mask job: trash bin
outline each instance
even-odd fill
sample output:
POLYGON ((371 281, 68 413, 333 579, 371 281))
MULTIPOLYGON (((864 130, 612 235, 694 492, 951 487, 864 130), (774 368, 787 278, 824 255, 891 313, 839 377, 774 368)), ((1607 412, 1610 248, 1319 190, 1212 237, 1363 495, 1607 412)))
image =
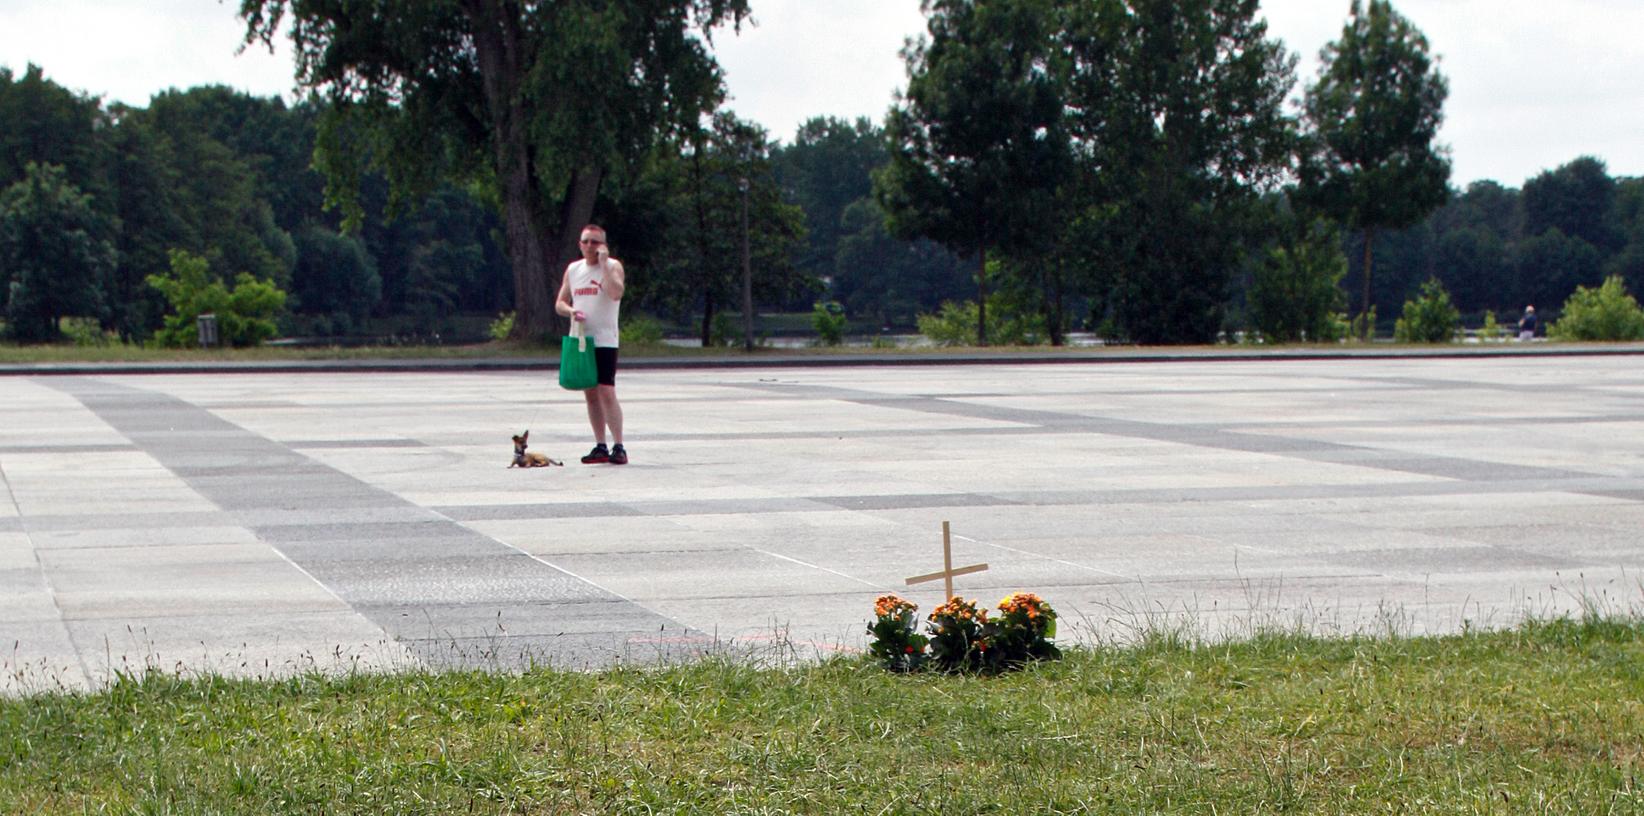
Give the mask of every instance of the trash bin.
POLYGON ((218 345, 218 326, 216 317, 214 313, 206 313, 197 316, 197 326, 199 345, 203 348, 214 347, 218 345))

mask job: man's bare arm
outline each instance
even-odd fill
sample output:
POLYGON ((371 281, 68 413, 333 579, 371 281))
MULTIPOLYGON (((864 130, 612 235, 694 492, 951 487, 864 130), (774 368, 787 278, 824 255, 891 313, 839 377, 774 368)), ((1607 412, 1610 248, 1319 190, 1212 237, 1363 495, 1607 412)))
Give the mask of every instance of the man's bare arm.
POLYGON ((567 317, 572 317, 574 313, 571 297, 570 286, 570 275, 562 272, 562 281, 556 298, 555 309, 558 314, 567 317))
POLYGON ((603 288, 612 300, 620 300, 625 290, 625 270, 620 261, 609 260, 606 278, 603 288))

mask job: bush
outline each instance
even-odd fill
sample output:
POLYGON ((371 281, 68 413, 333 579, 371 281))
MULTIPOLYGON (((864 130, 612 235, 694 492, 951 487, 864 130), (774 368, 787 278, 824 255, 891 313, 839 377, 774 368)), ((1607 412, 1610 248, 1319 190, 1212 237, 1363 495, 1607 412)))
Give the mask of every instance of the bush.
POLYGON ((1405 301, 1401 317, 1396 320, 1394 338, 1398 343, 1446 343, 1452 341, 1459 326, 1460 317, 1459 311, 1453 304, 1448 293, 1436 278, 1430 278, 1422 287, 1418 299, 1405 301))
POLYGON ((117 333, 104 330, 96 319, 81 317, 67 317, 60 320, 61 332, 77 347, 107 347, 120 344, 120 339, 117 333))
POLYGON ((744 331, 740 320, 725 312, 720 312, 715 314, 710 326, 710 341, 712 346, 728 347, 740 344, 743 340, 744 331))
MULTIPOLYGON (((936 315, 921 314, 916 317, 919 332, 935 344, 941 346, 966 346, 975 344, 978 318, 978 306, 972 300, 959 305, 947 300, 936 315)), ((1006 310, 998 308, 990 299, 986 332, 989 345, 1038 345, 1046 342, 1042 316, 1006 316, 1006 310)))
POLYGON ((487 331, 490 337, 495 341, 506 341, 512 333, 515 320, 515 312, 511 311, 497 315, 497 319, 488 324, 487 331))
POLYGON ((812 327, 817 332, 820 344, 827 346, 838 346, 842 344, 847 321, 843 307, 836 300, 823 303, 816 303, 813 308, 812 327))
POLYGON ((1485 310, 1482 326, 1477 330, 1476 336, 1483 342, 1490 342, 1502 339, 1502 329, 1498 323, 1497 318, 1493 310, 1485 310))
POLYGON ((1547 330, 1550 339, 1576 341, 1626 341, 1644 339, 1644 312, 1632 295, 1628 293, 1620 276, 1610 276, 1599 288, 1578 287, 1562 306, 1560 319, 1547 330))
POLYGON ((662 346, 664 336, 663 324, 659 321, 644 314, 636 314, 622 319, 619 328, 620 342, 624 345, 647 346, 662 346))
POLYGON ((247 273, 240 273, 232 290, 221 281, 207 281, 208 264, 204 259, 182 250, 171 250, 170 255, 171 275, 149 275, 145 282, 162 293, 170 305, 170 311, 152 342, 162 347, 189 347, 198 343, 197 317, 208 313, 216 315, 220 343, 238 347, 256 345, 274 336, 277 331, 275 317, 284 306, 287 294, 269 282, 257 280, 247 273))
POLYGON ((1334 341, 1343 337, 1336 320, 1337 311, 1345 305, 1345 298, 1338 285, 1347 272, 1347 263, 1340 247, 1339 232, 1325 222, 1319 222, 1291 246, 1276 247, 1270 250, 1255 271, 1249 295, 1251 321, 1264 340, 1281 343, 1334 341))
POLYGON ((1353 317, 1348 323, 1349 337, 1356 338, 1369 338, 1373 337, 1377 320, 1377 309, 1373 306, 1368 310, 1368 314, 1361 313, 1353 317))

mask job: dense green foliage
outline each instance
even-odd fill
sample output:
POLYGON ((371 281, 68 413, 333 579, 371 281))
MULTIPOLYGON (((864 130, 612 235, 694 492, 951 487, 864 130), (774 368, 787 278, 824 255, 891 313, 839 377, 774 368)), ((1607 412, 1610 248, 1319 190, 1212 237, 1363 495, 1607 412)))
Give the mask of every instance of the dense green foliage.
POLYGON ((91 205, 90 198, 67 180, 63 167, 28 163, 21 180, 0 191, 0 293, 9 335, 23 341, 49 341, 58 339, 60 318, 71 315, 101 317, 106 311, 105 294, 117 260, 113 245, 104 235, 108 230, 91 205))
POLYGON ((359 675, 263 681, 128 676, 101 693, 0 699, 0 811, 31 814, 128 813, 306 814, 469 813, 1634 813, 1644 805, 1638 780, 1644 735, 1644 626, 1624 620, 1534 622, 1512 631, 1439 637, 1322 640, 1282 633, 1212 644, 1159 632, 1128 648, 1069 649, 1062 659, 998 677, 890 674, 866 658, 771 670, 720 660, 662 669, 580 673, 359 675))
POLYGON ((1340 250, 1340 237, 1334 226, 1321 220, 1291 236, 1286 245, 1278 245, 1269 249, 1261 265, 1255 270, 1248 297, 1252 326, 1266 342, 1330 342, 1342 339, 1339 328, 1345 323, 1340 314, 1346 298, 1339 285, 1347 270, 1346 261, 1340 250))
POLYGON ((725 311, 740 313, 742 213, 746 206, 755 313, 806 313, 818 299, 839 301, 857 324, 898 329, 970 297, 971 340, 994 342, 989 325, 1031 325, 1030 338, 1061 344, 1070 330, 1099 330, 1108 339, 1155 343, 1210 342, 1242 332, 1271 342, 1328 338, 1339 322, 1341 280, 1363 281, 1354 310, 1417 298, 1423 281, 1438 279, 1468 323, 1535 304, 1550 323, 1570 293, 1617 275, 1634 292, 1644 286, 1644 179, 1610 177, 1603 161, 1587 155, 1511 187, 1488 180, 1446 190, 1447 157, 1434 140, 1445 91, 1423 35, 1385 2, 1355 3, 1297 117, 1284 113, 1297 61, 1266 33, 1256 0, 945 0, 928 5, 929 34, 908 48, 909 90, 884 122, 812 118, 784 145, 725 107, 702 33, 744 19, 736 0, 649 0, 611 4, 582 19, 561 5, 324 4, 242 1, 252 39, 272 36, 275 17, 303 21, 298 58, 304 82, 322 92, 291 105, 214 86, 163 92, 142 108, 110 104, 57 85, 38 67, 0 73, 0 193, 40 172, 28 196, 14 191, 0 250, 0 310, 12 339, 54 341, 71 318, 80 337, 146 341, 162 329, 167 302, 146 280, 169 274, 172 250, 193 253, 227 289, 242 272, 289 294, 276 331, 295 338, 478 339, 492 316, 514 310, 514 337, 541 337, 521 305, 522 287, 553 286, 562 221, 582 212, 606 225, 630 274, 629 305, 712 342, 725 311), (530 75, 482 66, 495 37, 517 36, 530 75), (1342 230, 1337 250, 1296 227, 1323 214, 1342 230), (524 152, 491 139, 504 126, 523 126, 524 152), (558 35, 576 36, 577 55, 541 52, 558 35), (532 25, 506 35, 509 9, 532 25), (530 110, 497 110, 494 92, 530 110))
MULTIPOLYGON (((930 38, 909 49, 910 89, 886 121, 892 161, 878 177, 878 194, 896 234, 925 236, 980 258, 996 253, 1018 300, 1038 313, 1053 343, 1062 341, 1070 297, 1082 294, 1141 343, 1211 342, 1221 328, 1230 279, 1246 240, 1259 186, 1276 181, 1291 155, 1292 127, 1281 108, 1293 80, 1293 60, 1271 39, 1249 0, 1090 2, 1019 1, 1007 3, 938 2, 929 6, 930 38)), ((978 309, 978 336, 984 335, 985 306, 978 309)))
POLYGON ((825 303, 819 302, 813 305, 812 326, 817 335, 819 344, 826 346, 839 346, 843 341, 847 318, 843 309, 837 301, 830 301, 825 303))
MULTIPOLYGON (((918 315, 917 323, 919 333, 938 346, 951 347, 972 345, 975 341, 975 326, 980 318, 977 304, 973 301, 959 302, 945 301, 935 313, 918 315)), ((1001 346, 1034 345, 1046 342, 1045 334, 1035 314, 1018 315, 996 308, 989 311, 986 318, 986 345, 1001 346)), ((990 302, 997 304, 999 299, 993 298, 990 302)))
POLYGON ((298 84, 324 95, 316 157, 327 178, 327 195, 357 225, 364 214, 358 204, 365 169, 378 169, 389 182, 390 201, 402 207, 451 182, 484 184, 500 208, 514 280, 515 336, 537 338, 556 323, 551 304, 564 263, 574 259, 576 235, 596 215, 596 198, 605 179, 638 165, 660 139, 696 128, 723 96, 721 77, 708 47, 714 27, 739 24, 748 12, 746 0, 636 0, 599 4, 559 3, 312 3, 295 0, 241 0, 248 42, 271 43, 287 20, 296 49, 298 84))
POLYGON ((805 213, 808 241, 797 262, 799 270, 815 279, 828 281, 828 295, 841 303, 850 315, 870 317, 881 326, 913 326, 917 315, 943 301, 961 298, 972 288, 971 269, 940 245, 927 239, 899 240, 887 232, 884 212, 873 194, 871 173, 889 160, 884 131, 861 118, 852 123, 824 117, 810 120, 801 126, 792 143, 778 149, 773 156, 777 175, 786 196, 805 213))
POLYGON ((1366 315, 1373 305, 1371 283, 1374 236, 1377 230, 1403 228, 1419 221, 1448 198, 1449 158, 1436 141, 1449 86, 1437 69, 1426 38, 1386 0, 1369 0, 1368 8, 1353 0, 1349 20, 1339 39, 1325 47, 1322 73, 1306 93, 1305 108, 1309 129, 1300 164, 1301 200, 1364 234, 1363 284, 1359 312, 1366 315))
POLYGON ((1644 311, 1629 292, 1619 276, 1610 276, 1598 288, 1578 287, 1563 306, 1561 318, 1548 329, 1548 336, 1554 339, 1580 341, 1644 340, 1644 311))
POLYGON ((1295 60, 1268 32, 1254 0, 1133 0, 1070 5, 1076 12, 1068 21, 1068 90, 1074 140, 1085 148, 1078 185, 1069 197, 1077 209, 1069 234, 1073 259, 1091 275, 1096 313, 1111 314, 1132 340, 1145 343, 1213 342, 1223 326, 1230 283, 1243 255, 1258 241, 1265 213, 1257 194, 1278 184, 1295 152, 1295 125, 1284 113, 1284 101, 1293 86, 1295 60))
POLYGON ((923 5, 930 36, 910 44, 905 55, 909 68, 909 85, 886 119, 886 137, 891 146, 889 163, 876 174, 875 192, 892 234, 904 238, 924 238, 975 258, 977 287, 975 343, 986 346, 987 257, 1010 246, 1027 253, 1042 252, 1057 188, 1071 166, 1059 88, 1046 66, 1057 45, 1052 36, 1059 21, 1050 0, 1001 0, 982 4, 968 0, 932 0, 923 5))
POLYGON ((274 317, 284 305, 287 294, 270 283, 242 271, 237 275, 232 287, 208 275, 208 261, 184 251, 175 249, 171 255, 171 274, 149 276, 148 283, 165 297, 170 307, 163 326, 152 339, 158 346, 178 348, 195 345, 199 342, 198 319, 203 315, 214 315, 218 338, 223 345, 234 347, 254 346, 273 337, 277 331, 274 317))
POLYGON ((691 130, 685 139, 655 157, 630 202, 644 197, 652 206, 637 210, 659 216, 648 228, 618 221, 611 224, 613 246, 621 247, 619 235, 643 236, 649 242, 643 258, 624 261, 631 267, 645 266, 645 274, 630 273, 630 292, 624 298, 625 308, 637 308, 688 322, 692 315, 699 315, 698 334, 704 346, 712 345, 715 319, 729 307, 740 313, 743 284, 743 239, 747 238, 748 266, 755 303, 810 304, 820 285, 793 263, 805 238, 804 212, 785 200, 774 176, 771 142, 763 129, 725 113, 714 117, 708 126, 691 130))
POLYGON ((1422 287, 1419 297, 1405 302, 1400 317, 1395 322, 1394 340, 1404 343, 1446 343, 1452 341, 1460 327, 1459 313, 1452 303, 1448 293, 1437 279, 1430 279, 1422 287))

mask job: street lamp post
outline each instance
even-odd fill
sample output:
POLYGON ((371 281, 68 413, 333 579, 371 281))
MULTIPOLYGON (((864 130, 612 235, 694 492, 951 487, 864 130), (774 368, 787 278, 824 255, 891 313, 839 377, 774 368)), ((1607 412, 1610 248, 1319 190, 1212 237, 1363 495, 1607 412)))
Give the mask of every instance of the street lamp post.
POLYGON ((753 334, 753 312, 751 290, 751 266, 749 244, 748 204, 749 182, 745 177, 739 179, 738 184, 741 194, 742 210, 741 214, 742 224, 741 248, 742 270, 742 307, 744 327, 744 349, 750 352, 754 349, 753 334))

